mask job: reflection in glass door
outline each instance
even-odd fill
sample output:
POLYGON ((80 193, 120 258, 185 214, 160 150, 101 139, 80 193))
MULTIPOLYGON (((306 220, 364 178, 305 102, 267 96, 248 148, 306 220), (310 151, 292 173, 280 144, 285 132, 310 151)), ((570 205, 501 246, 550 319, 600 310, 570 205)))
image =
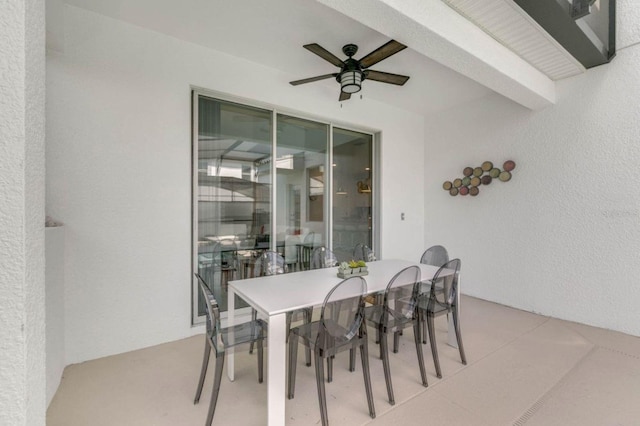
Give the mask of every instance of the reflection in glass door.
POLYGON ((329 125, 280 114, 277 116, 276 167, 276 230, 279 241, 283 241, 285 259, 289 271, 309 269, 311 251, 317 246, 326 245, 325 226, 325 212, 327 204, 326 187, 326 163, 329 134, 329 125))
MULTIPOLYGON (((198 95, 197 104, 197 146, 193 147, 198 159, 193 159, 197 167, 197 176, 194 212, 194 239, 197 245, 197 253, 194 257, 194 268, 204 279, 213 292, 221 311, 226 311, 227 299, 227 281, 234 279, 243 278, 248 272, 257 248, 269 246, 268 236, 271 225, 271 179, 270 165, 272 146, 272 115, 270 111, 218 100, 198 95)), ((197 296, 197 308, 193 318, 204 315, 204 305, 197 291, 193 293, 197 296)), ((237 307, 248 306, 239 299, 235 302, 237 307)))
POLYGON ((364 244, 373 249, 372 242, 372 152, 373 139, 372 135, 334 127, 333 132, 333 225, 332 229, 333 239, 333 251, 341 261, 353 258, 353 249, 358 244, 364 244))

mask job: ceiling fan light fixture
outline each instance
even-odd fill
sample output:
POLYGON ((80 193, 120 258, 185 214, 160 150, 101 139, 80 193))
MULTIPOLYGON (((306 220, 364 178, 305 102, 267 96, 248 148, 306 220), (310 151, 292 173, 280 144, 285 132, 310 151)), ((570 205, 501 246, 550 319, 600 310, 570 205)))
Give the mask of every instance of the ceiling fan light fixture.
POLYGON ((349 71, 345 71, 340 74, 340 80, 341 88, 342 92, 351 94, 359 92, 361 89, 361 84, 363 75, 361 71, 355 70, 351 70, 349 71))

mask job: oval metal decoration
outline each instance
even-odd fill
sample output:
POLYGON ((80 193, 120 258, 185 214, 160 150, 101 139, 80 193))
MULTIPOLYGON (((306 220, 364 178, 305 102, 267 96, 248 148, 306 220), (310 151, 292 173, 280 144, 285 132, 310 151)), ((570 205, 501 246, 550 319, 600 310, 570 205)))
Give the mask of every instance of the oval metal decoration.
POLYGON ((509 181, 511 178, 511 173, 507 171, 504 171, 500 173, 499 178, 500 181, 505 182, 509 181))
POLYGON ((442 186, 444 190, 448 191, 451 196, 461 195, 464 196, 468 195, 477 196, 480 191, 479 185, 489 185, 496 179, 502 182, 507 182, 511 180, 512 176, 512 171, 517 166, 514 160, 508 160, 503 163, 503 169, 494 166, 493 162, 489 161, 484 161, 480 167, 464 167, 462 177, 456 178, 449 181, 445 181, 442 186))

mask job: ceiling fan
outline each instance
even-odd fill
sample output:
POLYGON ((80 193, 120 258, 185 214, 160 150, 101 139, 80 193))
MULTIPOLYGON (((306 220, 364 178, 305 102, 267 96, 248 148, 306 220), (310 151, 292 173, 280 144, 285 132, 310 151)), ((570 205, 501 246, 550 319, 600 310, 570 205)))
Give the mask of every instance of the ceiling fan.
POLYGON ((406 48, 406 46, 394 40, 393 39, 371 52, 359 60, 352 58, 357 52, 358 46, 354 44, 347 44, 342 49, 343 53, 349 58, 343 61, 319 45, 315 43, 304 45, 303 47, 319 56, 327 61, 340 68, 340 72, 323 75, 289 82, 294 86, 326 79, 333 77, 340 83, 341 87, 339 101, 343 101, 349 99, 352 93, 356 93, 361 90, 361 84, 365 79, 398 85, 404 85, 410 77, 396 74, 372 70, 368 68, 402 50, 406 48))

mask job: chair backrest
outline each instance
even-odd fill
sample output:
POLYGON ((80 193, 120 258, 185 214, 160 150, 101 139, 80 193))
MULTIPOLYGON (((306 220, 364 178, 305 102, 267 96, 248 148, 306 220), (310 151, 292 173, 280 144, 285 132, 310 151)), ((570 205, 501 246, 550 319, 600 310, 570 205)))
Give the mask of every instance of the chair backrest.
POLYGON ((435 245, 427 249, 422 255, 419 263, 429 265, 440 267, 449 261, 449 257, 447 251, 443 246, 439 245, 435 245))
POLYGON ((359 261, 360 260, 367 262, 374 261, 375 257, 372 250, 367 245, 362 243, 358 243, 355 247, 353 253, 353 260, 359 261))
POLYGON ((278 253, 273 251, 265 251, 256 259, 254 267, 254 277, 273 275, 286 273, 286 266, 284 257, 278 253))
POLYGON ((321 310, 320 323, 321 325, 316 344, 321 347, 330 352, 332 347, 336 347, 353 339, 357 334, 363 320, 364 310, 364 297, 367 292, 367 285, 365 279, 359 276, 345 279, 335 286, 327 295, 323 303, 321 310))
POLYGON ((218 304, 211 290, 201 275, 196 273, 195 275, 198 281, 201 294, 204 300, 206 307, 205 315, 206 319, 206 328, 207 336, 216 351, 223 350, 224 346, 220 337, 221 328, 220 321, 220 316, 218 304))
POLYGON ((312 253, 311 258, 310 269, 319 269, 333 267, 338 266, 339 262, 337 258, 334 253, 323 246, 314 249, 312 253))
POLYGON ((384 308, 382 322, 386 324, 397 322, 401 323, 414 318, 416 311, 417 304, 420 293, 421 275, 419 266, 410 266, 399 271, 390 281, 385 291, 383 304, 384 308))
POLYGON ((456 305, 458 301, 457 299, 459 280, 459 275, 461 264, 460 259, 454 259, 441 266, 434 276, 432 282, 430 300, 442 306, 450 307, 456 305), (444 291, 440 293, 441 292, 436 291, 436 282, 440 279, 442 279, 444 283, 444 291), (452 270, 454 274, 450 274, 452 270))

